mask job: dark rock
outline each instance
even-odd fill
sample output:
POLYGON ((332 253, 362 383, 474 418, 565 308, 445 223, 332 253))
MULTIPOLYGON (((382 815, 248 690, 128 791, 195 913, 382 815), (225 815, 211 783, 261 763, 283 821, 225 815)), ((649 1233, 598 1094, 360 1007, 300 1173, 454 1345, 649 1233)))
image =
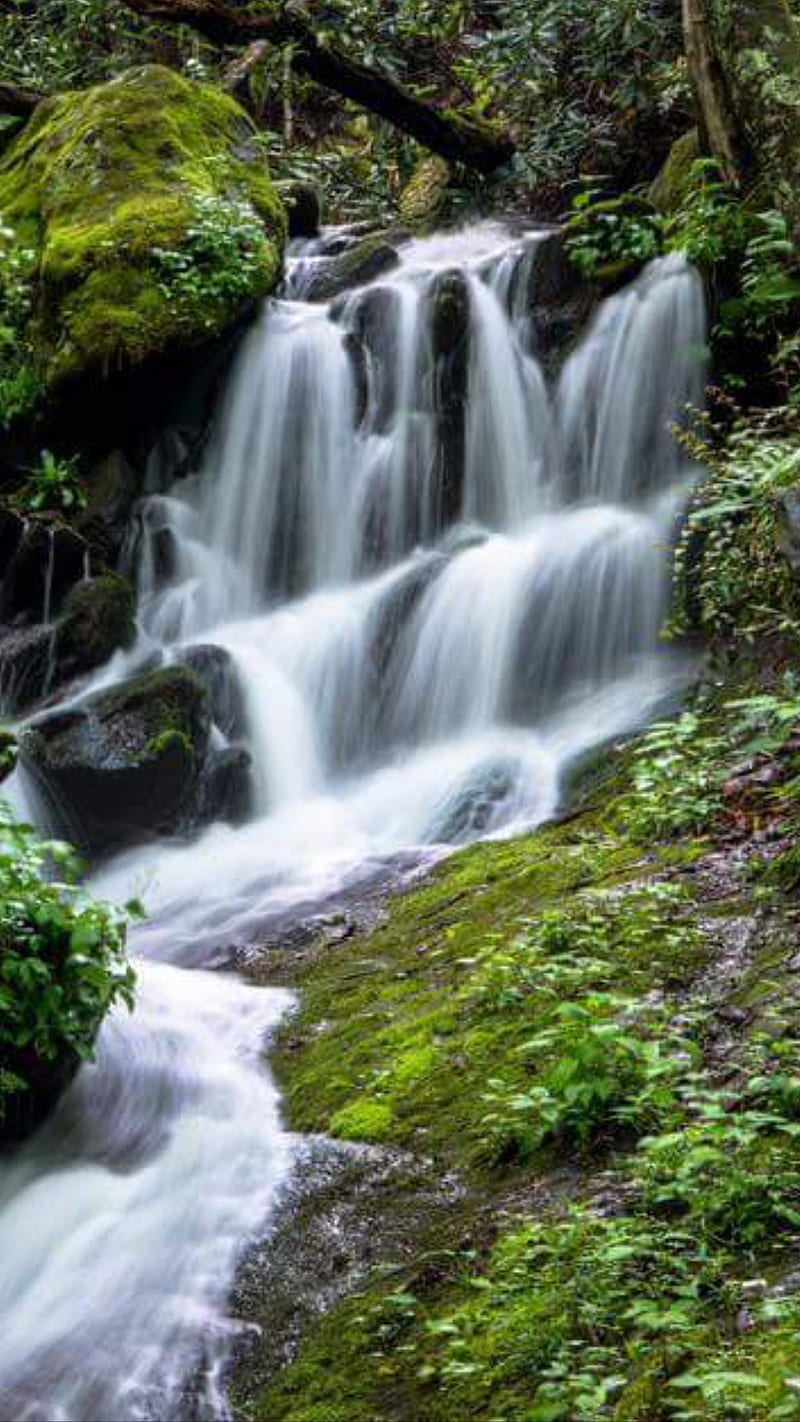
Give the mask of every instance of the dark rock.
POLYGON ((20 539, 2 573, 0 588, 0 621, 29 624, 48 620, 58 613, 69 589, 83 578, 88 560, 88 547, 84 539, 70 527, 35 520, 24 523, 20 539))
POLYGON ((53 681, 55 628, 40 624, 32 627, 10 628, 0 632, 0 708, 5 714, 16 715, 28 709, 47 694, 53 681))
POLYGON ((437 424, 437 465, 435 476, 439 505, 439 526, 443 527, 456 520, 460 512, 465 469, 467 409, 470 353, 470 296, 468 286, 461 271, 444 272, 432 285, 429 298, 433 373, 434 406, 437 424))
POLYGON ((43 717, 23 732, 20 743, 24 761, 54 801, 71 820, 70 829, 86 850, 97 856, 146 839, 178 834, 192 826, 200 780, 207 758, 211 721, 206 690, 198 677, 187 668, 171 667, 132 679, 95 695, 78 706, 43 717))
POLYGON ((320 264, 319 271, 313 275, 304 294, 305 299, 312 301, 331 301, 345 291, 367 284, 395 268, 400 260, 396 247, 390 244, 382 234, 376 234, 365 238, 328 262, 320 264))
POLYGON ((65 600, 62 615, 55 631, 55 656, 58 679, 62 681, 102 666, 117 650, 130 648, 135 638, 136 597, 132 585, 126 580, 114 574, 105 575, 83 581, 70 590, 65 600))
POLYGON ((320 195, 317 189, 310 185, 301 183, 295 183, 281 190, 281 196, 288 215, 288 234, 290 239, 311 239, 318 236, 322 218, 322 207, 320 195))
POLYGON ((97 518, 114 531, 126 524, 138 494, 139 478, 123 451, 114 450, 93 466, 85 481, 88 497, 87 512, 88 518, 97 518))
POLYGON ((250 817, 253 802, 252 759, 249 751, 244 746, 234 746, 218 752, 211 756, 200 786, 199 819, 209 823, 220 820, 233 824, 242 824, 250 817))
POLYGON ((247 728, 244 700, 234 660, 224 648, 212 645, 197 645, 184 650, 180 655, 180 664, 188 668, 199 678, 206 690, 211 717, 227 739, 236 740, 245 734, 247 728))

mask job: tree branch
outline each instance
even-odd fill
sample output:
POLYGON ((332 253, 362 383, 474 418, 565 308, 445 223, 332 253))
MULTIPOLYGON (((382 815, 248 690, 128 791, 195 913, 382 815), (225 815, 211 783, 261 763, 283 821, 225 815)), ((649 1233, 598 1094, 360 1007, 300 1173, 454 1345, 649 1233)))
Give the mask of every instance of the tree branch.
POLYGON ((488 175, 511 158, 516 148, 509 134, 486 122, 451 112, 440 112, 379 71, 358 63, 334 44, 320 42, 302 7, 290 1, 257 11, 235 9, 216 0, 123 0, 129 9, 146 19, 188 25, 216 45, 251 45, 259 41, 292 47, 292 68, 393 124, 435 153, 488 175))

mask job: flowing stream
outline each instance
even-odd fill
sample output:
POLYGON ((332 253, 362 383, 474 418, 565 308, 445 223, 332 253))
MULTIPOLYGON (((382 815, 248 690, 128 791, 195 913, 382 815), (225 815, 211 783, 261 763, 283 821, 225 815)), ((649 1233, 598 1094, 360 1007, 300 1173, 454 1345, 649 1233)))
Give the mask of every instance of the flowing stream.
POLYGON ((269 925, 316 913, 375 882, 396 882, 460 843, 530 827, 554 813, 567 772, 589 749, 644 722, 684 682, 686 666, 658 645, 667 592, 665 552, 691 476, 669 426, 703 396, 704 305, 699 279, 679 256, 654 262, 635 283, 602 304, 557 379, 545 373, 537 298, 548 238, 483 223, 458 233, 408 243, 394 272, 327 305, 306 300, 333 241, 305 244, 291 258, 285 299, 269 302, 243 345, 200 473, 142 501, 130 541, 139 583, 140 641, 94 679, 92 690, 191 643, 226 648, 235 667, 253 765, 253 810, 244 826, 213 825, 191 843, 138 850, 98 874, 99 893, 144 897, 150 917, 130 935, 140 980, 136 1012, 116 1012, 101 1033, 97 1059, 83 1069, 47 1127, 0 1169, 0 1417, 18 1422, 98 1422, 103 1419, 227 1418, 223 1373, 233 1329, 225 1305, 241 1250, 264 1226, 294 1154, 262 1056, 265 1040, 291 999, 208 970, 263 937, 269 925))

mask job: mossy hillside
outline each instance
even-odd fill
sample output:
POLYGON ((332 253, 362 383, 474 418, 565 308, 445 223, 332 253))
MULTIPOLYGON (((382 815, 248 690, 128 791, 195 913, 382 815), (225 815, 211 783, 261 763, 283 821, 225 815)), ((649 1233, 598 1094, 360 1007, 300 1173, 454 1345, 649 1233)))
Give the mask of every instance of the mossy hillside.
POLYGON ((166 69, 150 65, 124 74, 112 82, 45 100, 0 160, 0 213, 22 247, 36 250, 38 275, 33 326, 34 345, 52 383, 94 368, 106 371, 214 335, 234 318, 246 301, 271 290, 280 271, 286 220, 248 117, 230 97, 212 86, 193 83, 166 69))
POLYGON ((295 1361, 254 1399, 242 1376, 234 1389, 242 1415, 277 1422, 409 1422, 421 1416, 436 1422, 706 1422, 782 1422, 800 1417, 795 1354, 800 1302, 792 1277, 800 1244, 800 983, 793 963, 797 910, 772 873, 795 844, 796 758, 787 693, 755 682, 749 662, 746 677, 715 688, 675 722, 625 746, 603 788, 603 801, 519 841, 475 846, 448 859, 422 886, 392 902, 378 931, 331 946, 298 971, 302 1007, 280 1038, 278 1058, 293 1125, 407 1148, 467 1182, 467 1200, 447 1224, 421 1230, 414 1258, 394 1262, 309 1330, 295 1361))

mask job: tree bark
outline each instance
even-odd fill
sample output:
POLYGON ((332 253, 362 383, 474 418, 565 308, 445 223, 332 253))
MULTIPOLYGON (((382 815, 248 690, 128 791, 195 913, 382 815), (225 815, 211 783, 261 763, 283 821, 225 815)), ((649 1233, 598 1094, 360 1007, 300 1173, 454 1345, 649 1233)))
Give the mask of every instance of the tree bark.
POLYGON ((703 151, 717 159, 725 179, 735 185, 759 183, 791 219, 795 231, 800 232, 800 182, 797 177, 800 154, 800 30, 786 0, 683 0, 686 53, 696 98, 703 151))
POLYGON ((740 149, 740 132, 707 0, 683 0, 683 21, 686 56, 696 103, 701 150, 717 159, 725 181, 736 187, 740 185, 742 174, 742 161, 740 149))
POLYGON ((26 118, 30 115, 41 100, 43 95, 19 87, 11 84, 0 83, 0 114, 9 116, 26 118))
POLYGON ((126 6, 145 19, 189 25, 217 45, 250 45, 260 40, 277 46, 292 45, 292 68, 381 117, 441 156, 488 174, 509 161, 516 147, 509 134, 486 122, 433 108, 380 71, 357 62, 337 46, 319 40, 303 9, 294 3, 277 4, 258 11, 235 9, 216 0, 122 0, 126 6))

